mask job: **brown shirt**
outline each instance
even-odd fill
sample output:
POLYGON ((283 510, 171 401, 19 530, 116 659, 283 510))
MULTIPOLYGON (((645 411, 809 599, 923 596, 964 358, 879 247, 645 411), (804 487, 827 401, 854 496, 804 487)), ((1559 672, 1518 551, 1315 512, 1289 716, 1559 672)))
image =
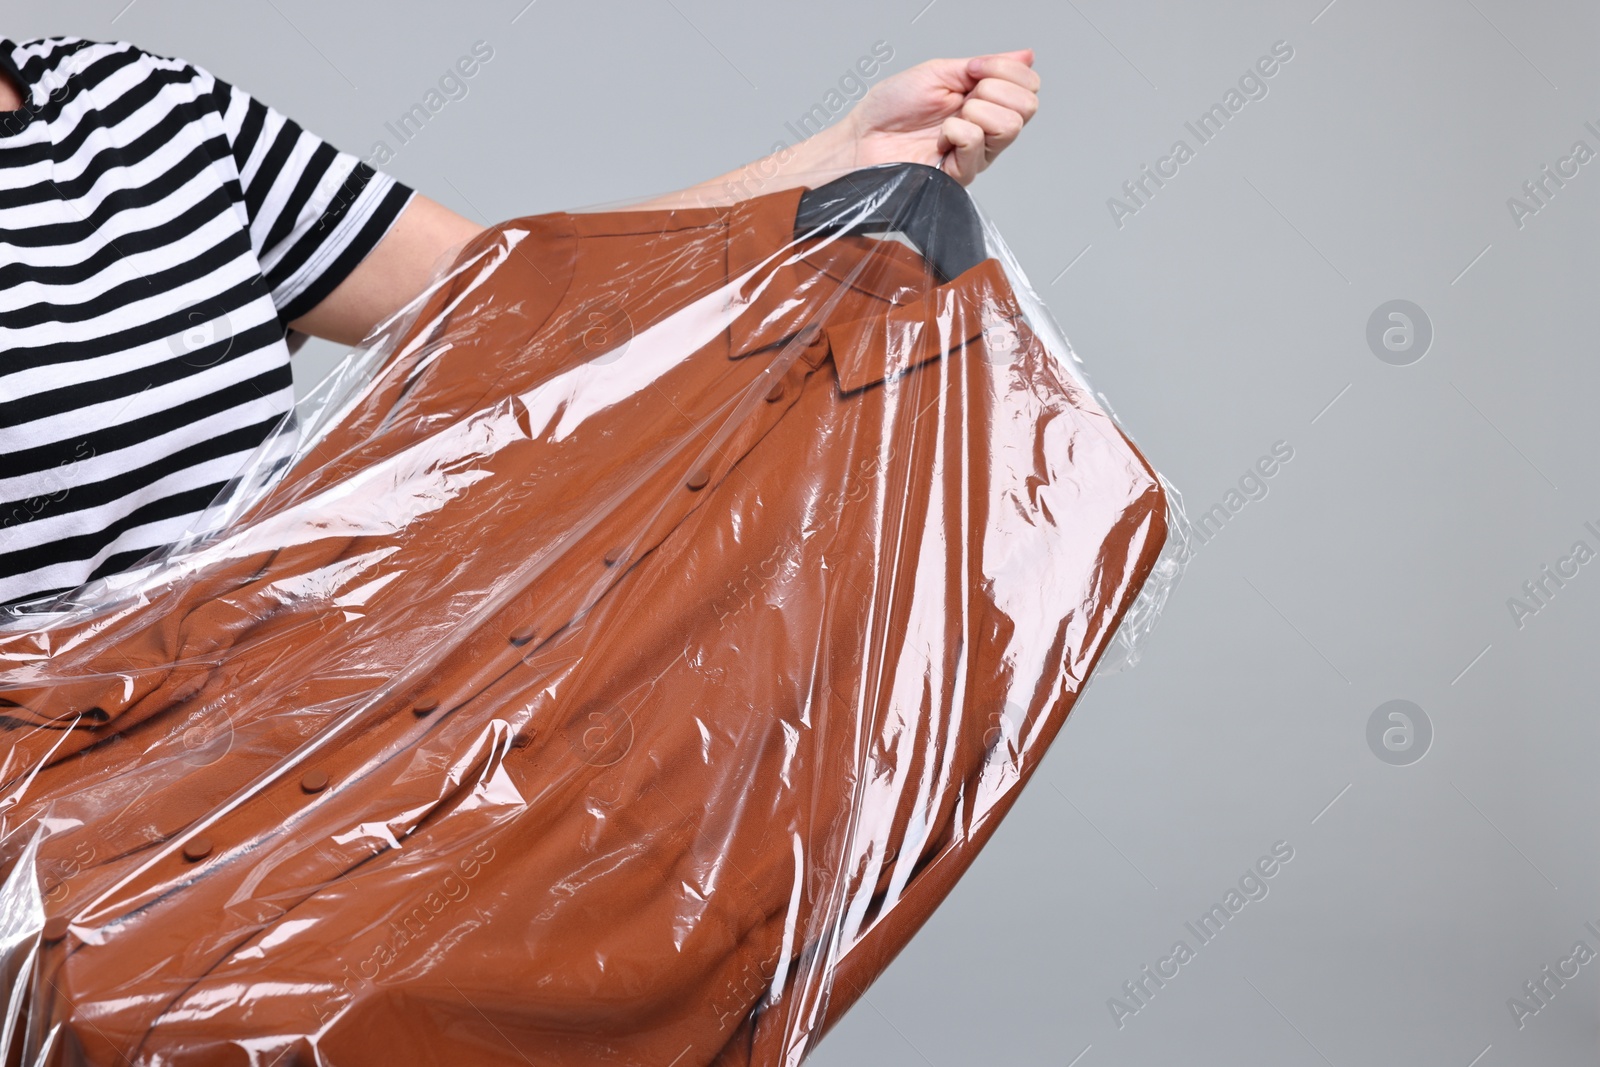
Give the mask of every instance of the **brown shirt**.
POLYGON ((49 945, 31 974, 35 1034, 55 1026, 86 1063, 222 1064, 285 1055, 284 1063, 786 1064, 815 1041, 927 919, 1017 797, 1151 567, 1165 537, 1164 496, 1144 460, 1032 331, 996 259, 938 285, 911 249, 865 238, 794 242, 795 189, 722 208, 544 215, 492 227, 393 338, 389 365, 267 496, 216 540, 180 554, 143 598, 0 640, 13 827, 47 827, 37 846, 49 945))

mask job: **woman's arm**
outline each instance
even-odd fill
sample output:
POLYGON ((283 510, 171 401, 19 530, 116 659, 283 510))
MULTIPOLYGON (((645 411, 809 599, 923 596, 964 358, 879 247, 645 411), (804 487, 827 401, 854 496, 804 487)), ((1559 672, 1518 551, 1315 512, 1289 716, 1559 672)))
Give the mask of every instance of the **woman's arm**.
POLYGON ((372 328, 424 291, 440 258, 483 231, 483 227, 418 193, 410 201, 383 239, 327 297, 290 326, 297 331, 351 346, 358 344, 372 328))
POLYGON ((939 167, 963 185, 970 184, 1016 137, 1037 111, 1040 78, 1032 69, 1032 49, 966 58, 929 60, 878 83, 839 121, 809 139, 684 190, 634 205, 639 208, 724 204, 808 182, 808 173, 835 174, 880 163, 913 162, 939 167))
MULTIPOLYGON (((963 59, 932 59, 877 83, 840 121, 803 142, 681 191, 633 206, 641 208, 721 204, 794 186, 814 172, 839 172, 884 162, 916 162, 939 167, 965 186, 1011 144, 1038 108, 1039 77, 1031 68, 1033 53, 1030 49, 963 59)), ((357 345, 374 326, 423 292, 441 258, 484 230, 481 226, 418 194, 414 197, 376 248, 316 307, 290 325, 296 330, 347 345, 357 345)))

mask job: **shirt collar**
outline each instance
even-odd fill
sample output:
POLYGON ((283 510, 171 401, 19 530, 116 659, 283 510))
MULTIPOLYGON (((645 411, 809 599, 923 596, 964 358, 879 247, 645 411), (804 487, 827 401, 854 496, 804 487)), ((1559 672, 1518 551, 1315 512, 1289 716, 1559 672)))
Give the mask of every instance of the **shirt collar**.
POLYGON ((1024 317, 997 258, 987 258, 946 283, 936 285, 905 302, 865 316, 827 323, 824 327, 842 391, 847 393, 880 383, 914 367, 978 342, 992 359, 1016 344, 1016 323, 1024 317))
POLYGON ((737 296, 750 302, 730 326, 730 358, 738 358, 794 339, 815 321, 828 344, 808 347, 804 355, 814 366, 831 356, 842 392, 862 389, 977 340, 996 341, 1014 336, 1014 324, 1024 316, 999 261, 990 256, 949 281, 939 284, 919 253, 898 242, 862 237, 795 239, 794 222, 803 188, 792 188, 738 202, 729 214, 728 265, 730 286, 744 279, 737 296), (826 291, 809 294, 821 274, 831 279, 826 291), (848 309, 847 314, 829 313, 835 293, 848 309))

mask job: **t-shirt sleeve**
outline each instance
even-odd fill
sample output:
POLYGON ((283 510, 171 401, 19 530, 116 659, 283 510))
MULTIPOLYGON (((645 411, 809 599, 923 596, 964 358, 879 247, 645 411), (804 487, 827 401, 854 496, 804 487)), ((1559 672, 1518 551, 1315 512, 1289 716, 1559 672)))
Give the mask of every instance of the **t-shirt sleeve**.
POLYGON ((314 308, 377 246, 414 195, 413 190, 351 154, 339 150, 249 94, 196 68, 200 75, 214 82, 209 98, 220 118, 238 171, 250 240, 282 322, 287 324, 314 308))

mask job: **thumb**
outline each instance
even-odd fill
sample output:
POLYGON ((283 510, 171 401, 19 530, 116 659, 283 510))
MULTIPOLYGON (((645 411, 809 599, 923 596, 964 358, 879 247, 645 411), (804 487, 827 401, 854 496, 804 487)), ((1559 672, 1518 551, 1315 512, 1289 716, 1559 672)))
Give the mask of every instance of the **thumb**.
POLYGON ((1033 48, 1027 48, 1007 52, 991 53, 970 58, 967 64, 967 69, 970 74, 981 77, 987 65, 986 61, 998 58, 1012 59, 1031 67, 1035 58, 1033 48))

